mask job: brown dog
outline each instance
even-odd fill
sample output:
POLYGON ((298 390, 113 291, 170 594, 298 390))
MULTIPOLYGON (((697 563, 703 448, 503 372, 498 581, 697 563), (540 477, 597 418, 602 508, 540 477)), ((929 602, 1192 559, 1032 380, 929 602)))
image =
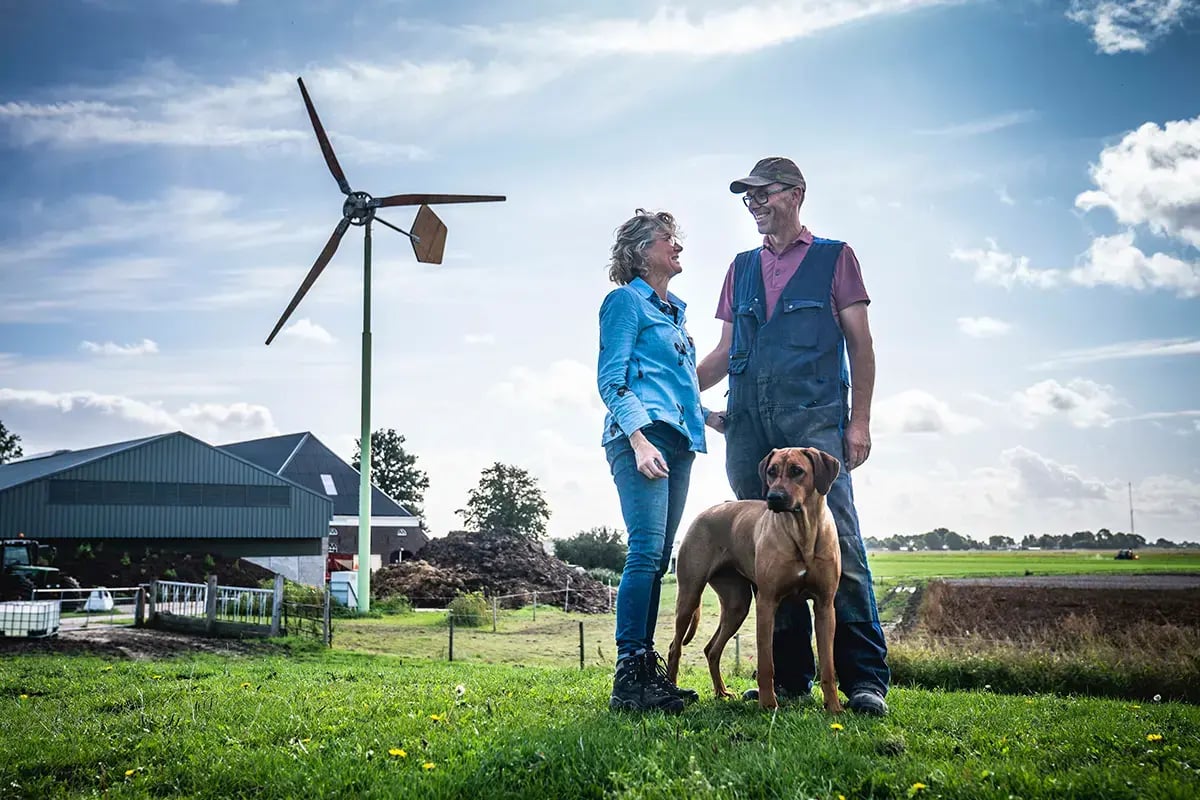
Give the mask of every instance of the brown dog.
POLYGON ((720 600, 719 627, 704 649, 717 697, 732 697, 720 676, 720 659, 724 647, 748 615, 753 589, 757 587, 756 608, 759 704, 763 708, 775 708, 773 638, 775 614, 781 600, 796 591, 813 599, 820 678, 825 708, 832 713, 842 712, 833 666, 834 600, 841 573, 841 558, 836 524, 824 500, 841 467, 835 457, 815 448, 773 449, 758 466, 768 500, 730 501, 705 510, 693 523, 680 547, 677 563, 676 633, 669 649, 668 676, 675 682, 682 648, 692 640, 699 622, 699 605, 705 584, 712 585, 720 600))

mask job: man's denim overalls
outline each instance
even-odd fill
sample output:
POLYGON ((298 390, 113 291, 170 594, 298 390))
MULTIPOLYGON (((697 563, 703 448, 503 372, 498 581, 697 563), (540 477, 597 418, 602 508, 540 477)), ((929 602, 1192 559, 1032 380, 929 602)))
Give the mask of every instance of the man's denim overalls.
MULTIPOLYGON (((785 288, 768 323, 766 319, 759 249, 741 253, 735 259, 733 332, 729 364, 730 388, 726 422, 727 477, 738 499, 766 499, 757 466, 773 447, 813 446, 834 455, 843 466, 826 499, 838 527, 843 569, 835 604, 837 623, 834 646, 835 667, 842 693, 869 687, 885 695, 890 681, 884 640, 854 503, 851 476, 845 469, 843 435, 849 412, 849 375, 845 355, 845 340, 830 307, 833 274, 843 243, 816 237, 799 268, 785 288)), ((794 596, 780 605, 775 622, 774 651, 777 683, 791 691, 811 690, 815 667, 811 643, 811 616, 807 602, 794 596)))

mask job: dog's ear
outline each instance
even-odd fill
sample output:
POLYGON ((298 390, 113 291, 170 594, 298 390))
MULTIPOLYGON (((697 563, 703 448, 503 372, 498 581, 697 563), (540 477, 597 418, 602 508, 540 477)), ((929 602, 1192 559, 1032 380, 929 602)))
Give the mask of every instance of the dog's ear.
POLYGON ((761 494, 765 498, 769 488, 769 483, 767 475, 767 470, 771 460, 777 450, 773 449, 760 461, 758 468, 758 473, 761 480, 762 487, 761 494))
POLYGON ((840 464, 832 455, 816 448, 804 448, 805 451, 812 463, 814 484, 817 491, 822 495, 827 495, 840 471, 840 464))

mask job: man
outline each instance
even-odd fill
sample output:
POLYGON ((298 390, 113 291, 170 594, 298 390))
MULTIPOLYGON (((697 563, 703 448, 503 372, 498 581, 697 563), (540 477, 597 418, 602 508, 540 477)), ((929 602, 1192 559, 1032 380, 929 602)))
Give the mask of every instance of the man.
MULTIPOLYGON (((843 242, 816 238, 800 223, 799 210, 805 197, 806 181, 793 161, 775 156, 760 160, 747 177, 731 182, 730 191, 740 195, 764 237, 762 247, 738 254, 728 271, 716 316, 724 321, 720 343, 697 368, 701 391, 711 387, 728 373, 730 384, 724 423, 727 477, 738 499, 765 499, 757 465, 773 447, 814 446, 839 458, 842 468, 826 499, 838 526, 843 571, 836 599, 835 669, 849 709, 871 715, 885 715, 890 673, 886 663, 886 649, 854 503, 850 472, 867 460, 871 444, 869 427, 875 368, 867 311, 869 300, 853 250, 843 242)), ((794 597, 778 608, 774 636, 777 691, 781 698, 810 698, 815 666, 811 643, 811 616, 806 602, 794 597)), ((757 699, 757 690, 749 690, 745 699, 757 699)))

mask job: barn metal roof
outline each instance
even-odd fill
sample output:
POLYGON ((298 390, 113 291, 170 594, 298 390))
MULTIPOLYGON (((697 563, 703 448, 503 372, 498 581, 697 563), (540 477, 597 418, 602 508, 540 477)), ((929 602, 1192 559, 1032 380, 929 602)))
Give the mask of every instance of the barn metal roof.
POLYGON ((61 450, 42 455, 34 455, 0 465, 0 490, 5 490, 28 482, 35 481, 66 470, 174 435, 172 432, 153 436, 78 450, 61 450))

